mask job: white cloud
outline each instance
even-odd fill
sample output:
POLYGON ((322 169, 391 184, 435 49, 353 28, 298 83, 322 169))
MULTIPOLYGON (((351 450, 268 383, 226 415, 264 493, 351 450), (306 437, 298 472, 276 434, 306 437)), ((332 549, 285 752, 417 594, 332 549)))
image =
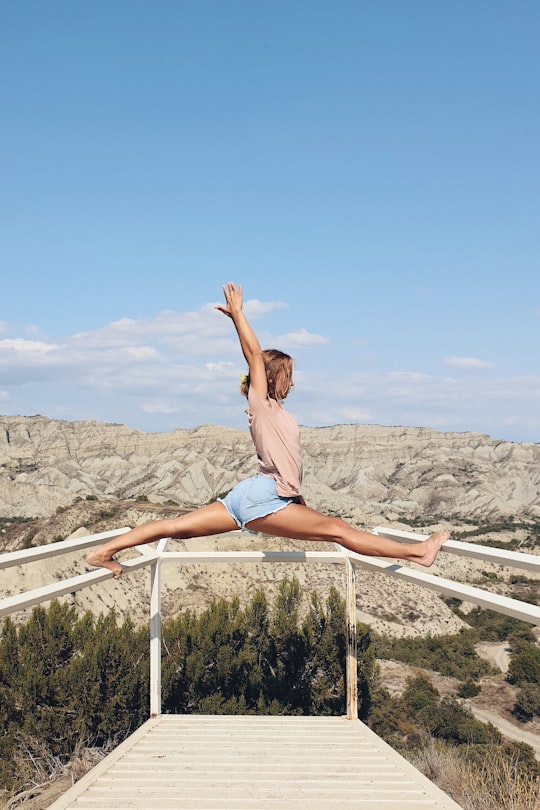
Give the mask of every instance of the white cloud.
POLYGON ((62 347, 57 344, 51 344, 40 341, 32 341, 20 338, 13 339, 4 339, 0 341, 0 350, 11 350, 20 356, 29 355, 42 355, 56 350, 62 347))
POLYGON ((307 332, 305 329, 300 329, 275 338, 275 343, 280 346, 292 350, 298 348, 317 346, 328 343, 329 339, 317 334, 307 332))
POLYGON ((59 344, 28 340, 21 338, 0 340, 0 377, 5 385, 17 382, 22 383, 37 377, 43 379, 51 375, 57 376, 58 369, 62 368, 66 361, 64 354, 66 348, 59 344))
POLYGON ((494 362, 484 361, 478 358, 464 357, 451 356, 445 358, 444 361, 445 365, 462 369, 471 370, 491 368, 495 366, 494 362))
POLYGON ((178 405, 174 406, 161 400, 157 400, 149 402, 143 403, 141 407, 144 413, 151 414, 165 414, 167 415, 177 413, 179 409, 178 405))
POLYGON ((262 302, 257 299, 251 299, 244 302, 243 308, 247 317, 251 319, 257 319, 266 314, 275 310, 285 309, 289 308, 287 303, 278 301, 270 302, 262 302))
MULTIPOLYGON (((54 382, 54 395, 69 403, 84 391, 99 392, 99 397, 130 397, 138 410, 148 413, 190 413, 204 421, 210 421, 204 414, 210 401, 217 421, 217 405, 236 401, 239 375, 246 369, 232 321, 209 303, 195 312, 179 312, 165 310, 144 318, 121 318, 97 329, 77 332, 57 342, 19 337, 0 340, 0 379, 10 392, 29 386, 36 391, 31 410, 48 411, 39 399, 48 383, 54 382)), ((286 308, 286 304, 275 302, 265 303, 256 300, 244 302, 250 318, 259 317, 274 310, 286 308)), ((308 347, 326 340, 303 330, 291 332, 289 342, 308 347)), ((260 335, 265 345, 280 345, 280 339, 267 332, 260 335)), ((116 413, 113 421, 120 421, 116 413)))
POLYGON ((162 355, 154 348, 146 346, 141 346, 139 347, 125 347, 123 351, 124 356, 129 360, 145 362, 160 360, 162 355))
POLYGON ((423 383, 430 380, 431 376, 422 372, 396 371, 388 371, 388 377, 392 380, 400 381, 400 382, 417 384, 418 383, 423 383))
POLYGON ((364 422, 368 421, 372 419, 372 414, 368 409, 364 408, 357 408, 352 407, 348 408, 343 408, 343 417, 346 421, 351 422, 364 422))
MULTIPOLYGON (((30 340, 19 336, 0 340, 0 400, 15 413, 43 413, 60 418, 92 418, 123 423, 146 430, 167 430, 207 423, 246 428, 245 405, 238 391, 239 377, 246 369, 231 320, 208 305, 196 311, 184 313, 166 310, 144 318, 121 318, 102 327, 51 340, 44 336, 30 340)), ((426 426, 451 430, 474 430, 504 437, 525 432, 537 442, 540 435, 539 415, 540 377, 498 378, 482 374, 438 376, 417 370, 374 371, 346 363, 338 346, 336 350, 340 362, 310 369, 307 362, 308 350, 329 343, 328 338, 300 328, 278 335, 256 329, 263 346, 277 346, 287 351, 303 350, 306 363, 295 374, 296 387, 286 405, 301 424, 316 426, 349 422, 426 426)), ((484 369, 494 365, 475 358, 448 357, 445 363, 455 369, 484 369)), ((261 315, 286 306, 277 303, 245 302, 261 315)))
POLYGON ((228 375, 233 367, 234 369, 234 364, 230 362, 209 362, 204 364, 204 368, 213 373, 215 372, 220 375, 224 374, 228 375))
POLYGON ((415 372, 356 372, 340 376, 338 386, 330 375, 321 372, 315 375, 304 372, 295 389, 288 407, 293 408, 301 423, 311 427, 348 421, 388 425, 418 426, 451 431, 475 431, 489 434, 497 438, 538 441, 540 436, 540 421, 538 403, 540 399, 540 376, 489 379, 482 376, 462 378, 441 377, 415 372))
POLYGON ((37 324, 29 323, 24 326, 24 330, 26 334, 35 337, 45 337, 41 329, 37 324))

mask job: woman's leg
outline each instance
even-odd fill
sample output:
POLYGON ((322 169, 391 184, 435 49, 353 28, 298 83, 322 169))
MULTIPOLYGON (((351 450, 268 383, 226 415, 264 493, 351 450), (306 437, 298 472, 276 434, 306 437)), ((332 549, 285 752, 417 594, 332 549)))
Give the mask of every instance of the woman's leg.
POLYGON ((442 545, 450 537, 447 532, 434 532, 424 543, 404 544, 363 531, 354 529, 340 518, 326 516, 308 507, 292 503, 282 509, 262 518, 255 519, 246 524, 248 528, 267 534, 301 540, 335 542, 354 552, 365 555, 409 560, 428 567, 432 564, 442 545))
POLYGON ((238 525, 221 502, 217 502, 172 519, 152 521, 137 527, 124 534, 117 537, 100 547, 89 552, 86 559, 89 564, 110 569, 113 573, 115 578, 120 578, 122 571, 121 565, 113 559, 113 555, 127 548, 169 537, 177 539, 183 539, 229 532, 238 529, 238 525))

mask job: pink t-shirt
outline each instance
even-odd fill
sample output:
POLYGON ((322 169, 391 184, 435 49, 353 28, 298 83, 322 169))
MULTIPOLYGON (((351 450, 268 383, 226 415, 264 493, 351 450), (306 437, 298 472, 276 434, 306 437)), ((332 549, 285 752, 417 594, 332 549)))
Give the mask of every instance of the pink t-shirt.
POLYGON ((277 495, 284 497, 293 497, 301 495, 302 467, 299 427, 294 419, 284 408, 280 402, 269 398, 264 400, 251 386, 248 393, 248 406, 246 410, 250 432, 253 440, 259 461, 261 473, 275 479, 277 495))

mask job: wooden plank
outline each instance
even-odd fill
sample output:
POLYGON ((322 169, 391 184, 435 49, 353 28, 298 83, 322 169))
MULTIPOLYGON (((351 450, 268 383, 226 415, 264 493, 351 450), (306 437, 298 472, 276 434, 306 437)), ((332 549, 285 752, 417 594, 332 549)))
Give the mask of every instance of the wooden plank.
POLYGON ((143 810, 178 808, 185 810, 255 810, 276 810, 286 807, 290 810, 336 810, 346 808, 389 810, 459 810, 459 806, 359 721, 338 717, 198 716, 165 715, 148 723, 138 731, 134 742, 126 741, 122 753, 115 751, 51 806, 50 810, 88 810, 92 808, 137 808, 143 810))

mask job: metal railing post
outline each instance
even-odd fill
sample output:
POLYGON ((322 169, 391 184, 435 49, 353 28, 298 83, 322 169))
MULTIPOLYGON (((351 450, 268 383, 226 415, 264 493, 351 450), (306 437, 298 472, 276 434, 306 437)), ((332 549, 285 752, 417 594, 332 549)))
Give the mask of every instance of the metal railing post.
POLYGON ((347 703, 347 718, 352 719, 358 719, 358 695, 357 672, 357 640, 356 617, 356 600, 355 571, 350 559, 346 559, 346 566, 346 681, 347 703))
POLYGON ((166 551, 169 541, 169 537, 159 541, 157 548, 157 558, 150 563, 150 717, 156 717, 160 715, 162 706, 161 673, 161 631, 162 627, 161 616, 161 554, 166 551))
POLYGON ((150 717, 158 717, 161 713, 161 589, 160 585, 161 573, 161 560, 158 559, 150 565, 150 717))

